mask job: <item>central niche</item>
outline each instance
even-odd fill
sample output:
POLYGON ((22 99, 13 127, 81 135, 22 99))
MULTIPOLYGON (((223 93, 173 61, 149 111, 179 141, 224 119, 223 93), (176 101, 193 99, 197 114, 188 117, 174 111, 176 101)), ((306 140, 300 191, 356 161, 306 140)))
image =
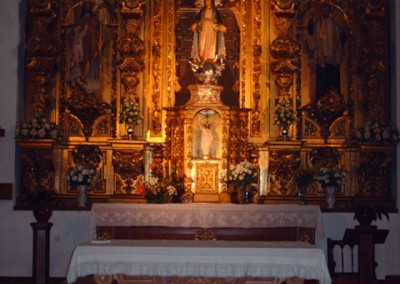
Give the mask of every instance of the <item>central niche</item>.
MULTIPOLYGON (((193 38, 193 33, 189 27, 195 22, 195 18, 201 7, 196 7, 192 5, 185 7, 182 6, 177 9, 176 14, 177 23, 175 28, 176 38, 176 49, 175 53, 177 66, 176 67, 177 84, 178 86, 175 93, 175 106, 185 105, 190 100, 190 93, 188 86, 198 83, 197 82, 189 63, 193 38)), ((232 106, 239 106, 239 67, 238 69, 240 54, 240 32, 235 15, 238 12, 236 7, 217 7, 222 19, 223 24, 227 27, 227 31, 224 35, 226 48, 226 65, 221 77, 218 80, 218 85, 223 86, 221 94, 221 100, 225 105, 232 106)))
POLYGON ((192 156, 193 158, 216 159, 221 159, 221 135, 222 131, 221 126, 221 118, 219 114, 215 111, 210 109, 205 109, 196 114, 193 124, 193 143, 192 156))

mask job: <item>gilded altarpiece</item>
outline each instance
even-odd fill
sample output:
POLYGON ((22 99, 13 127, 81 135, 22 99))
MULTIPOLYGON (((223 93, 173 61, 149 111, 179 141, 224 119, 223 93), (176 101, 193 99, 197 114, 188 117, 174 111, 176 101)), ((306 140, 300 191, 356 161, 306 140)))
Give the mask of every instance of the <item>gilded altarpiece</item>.
MULTIPOLYGON (((160 170, 165 176, 173 174, 185 179, 185 190, 204 191, 205 196, 198 201, 222 202, 221 193, 226 193, 226 185, 220 176, 229 165, 248 159, 260 170, 259 192, 264 202, 297 202, 298 194, 292 173, 295 168, 309 166, 332 166, 344 168, 348 174, 344 185, 338 192, 339 207, 347 208, 352 197, 359 195, 391 205, 393 200, 389 184, 394 144, 365 144, 356 137, 357 129, 375 118, 388 125, 393 119, 390 112, 389 63, 389 1, 359 0, 350 1, 334 0, 218 0, 214 3, 227 27, 225 68, 217 81, 210 85, 200 84, 190 65, 193 34, 190 27, 204 0, 42 0, 27 0, 25 39, 25 93, 22 120, 44 117, 57 124, 57 138, 53 140, 35 139, 17 141, 21 149, 21 193, 33 192, 39 183, 56 192, 67 201, 76 197, 76 189, 69 186, 65 178, 68 169, 76 164, 86 164, 96 168, 96 176, 88 191, 91 201, 124 200, 144 201, 135 186, 139 179, 149 177, 149 166, 154 159, 161 160, 160 170), (289 128, 289 140, 282 139, 282 129, 274 123, 274 112, 281 101, 288 101, 298 119, 289 128), (129 124, 120 121, 120 112, 125 101, 138 104, 142 118, 129 134, 129 124), (334 51, 326 63, 319 47, 323 20, 332 27, 330 38, 324 39, 334 51), (202 128, 207 122, 213 138, 209 152, 205 156, 201 138, 202 128)), ((307 189, 309 202, 323 205, 324 192, 316 182, 307 189)))

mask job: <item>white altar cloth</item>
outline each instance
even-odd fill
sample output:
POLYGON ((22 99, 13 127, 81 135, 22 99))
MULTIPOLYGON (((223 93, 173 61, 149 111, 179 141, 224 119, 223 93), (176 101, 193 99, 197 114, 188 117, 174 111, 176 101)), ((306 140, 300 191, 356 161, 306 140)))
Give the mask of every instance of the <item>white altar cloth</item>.
POLYGON ((320 207, 315 205, 294 205, 290 204, 268 205, 251 204, 247 205, 229 204, 192 203, 186 204, 143 204, 121 203, 106 204, 102 203, 95 203, 92 207, 89 223, 89 231, 94 237, 96 230, 96 226, 156 226, 179 227, 223 228, 231 227, 236 228, 257 228, 280 227, 297 227, 314 228, 318 236, 324 238, 324 232, 320 207))
POLYGON ((323 251, 306 242, 271 242, 237 241, 203 241, 181 240, 109 240, 102 243, 98 241, 85 243, 76 247, 71 259, 67 274, 68 283, 76 282, 77 278, 94 274, 105 275, 122 274, 132 276, 165 276, 220 277, 224 278, 231 277, 268 277, 285 278, 295 276, 307 279, 316 279, 322 284, 330 284, 331 280, 323 251))

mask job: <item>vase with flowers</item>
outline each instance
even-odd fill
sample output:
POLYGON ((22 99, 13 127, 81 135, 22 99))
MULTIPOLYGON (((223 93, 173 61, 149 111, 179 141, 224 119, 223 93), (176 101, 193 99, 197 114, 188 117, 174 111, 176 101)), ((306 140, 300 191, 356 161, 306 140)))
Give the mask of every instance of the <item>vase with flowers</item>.
POLYGON ((346 175, 346 171, 340 168, 332 167, 333 168, 325 167, 319 168, 319 172, 315 179, 319 182, 325 191, 326 195, 326 199, 327 207, 331 209, 335 207, 336 198, 335 195, 336 191, 343 185, 346 175))
POLYGON ((274 115, 274 125, 277 125, 282 128, 282 135, 284 140, 289 140, 288 131, 290 125, 294 124, 297 119, 295 112, 291 105, 290 101, 285 98, 276 106, 276 107, 274 115))
POLYGON ((399 137, 400 137, 398 129, 388 124, 385 124, 376 119, 375 120, 369 121, 363 126, 356 129, 355 135, 358 140, 363 143, 374 145, 386 145, 397 144, 399 141, 399 137))
POLYGON ((15 131, 15 137, 25 139, 57 139, 57 132, 56 125, 45 118, 41 117, 34 117, 34 118, 22 122, 18 122, 15 131))
POLYGON ((143 118, 140 111, 139 104, 135 102, 130 99, 126 99, 123 103, 119 114, 119 122, 121 123, 125 123, 126 129, 130 140, 134 139, 133 138, 133 128, 138 125, 138 124, 143 118))
POLYGON ((313 182, 315 177, 317 173, 317 169, 314 167, 299 167, 292 172, 294 180, 298 189, 299 198, 302 204, 306 204, 307 187, 313 182))
POLYGON ((252 201, 254 193, 256 193, 258 177, 258 171, 256 167, 249 161, 245 160, 245 161, 235 164, 230 165, 224 177, 228 185, 231 189, 231 196, 236 194, 237 198, 231 198, 232 203, 241 203, 239 204, 249 203, 252 201))
POLYGON ((67 175, 67 179, 71 187, 72 186, 76 186, 77 190, 77 199, 78 207, 86 207, 87 199, 87 187, 91 184, 96 173, 95 169, 91 168, 87 166, 77 165, 77 166, 70 168, 70 169, 67 175))
POLYGON ((145 196, 147 203, 157 203, 159 204, 175 202, 177 201, 172 198, 178 194, 176 187, 173 182, 168 179, 160 179, 156 176, 152 176, 144 182, 145 196))

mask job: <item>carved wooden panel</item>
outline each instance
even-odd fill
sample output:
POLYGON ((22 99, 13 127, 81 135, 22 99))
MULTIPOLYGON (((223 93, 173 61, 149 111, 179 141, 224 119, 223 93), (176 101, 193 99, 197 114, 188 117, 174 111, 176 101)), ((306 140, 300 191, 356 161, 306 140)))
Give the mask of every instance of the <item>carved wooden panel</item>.
POLYGON ((196 181, 196 192, 199 193, 218 193, 218 187, 219 177, 218 164, 204 163, 200 163, 196 164, 196 174, 197 172, 196 181))

